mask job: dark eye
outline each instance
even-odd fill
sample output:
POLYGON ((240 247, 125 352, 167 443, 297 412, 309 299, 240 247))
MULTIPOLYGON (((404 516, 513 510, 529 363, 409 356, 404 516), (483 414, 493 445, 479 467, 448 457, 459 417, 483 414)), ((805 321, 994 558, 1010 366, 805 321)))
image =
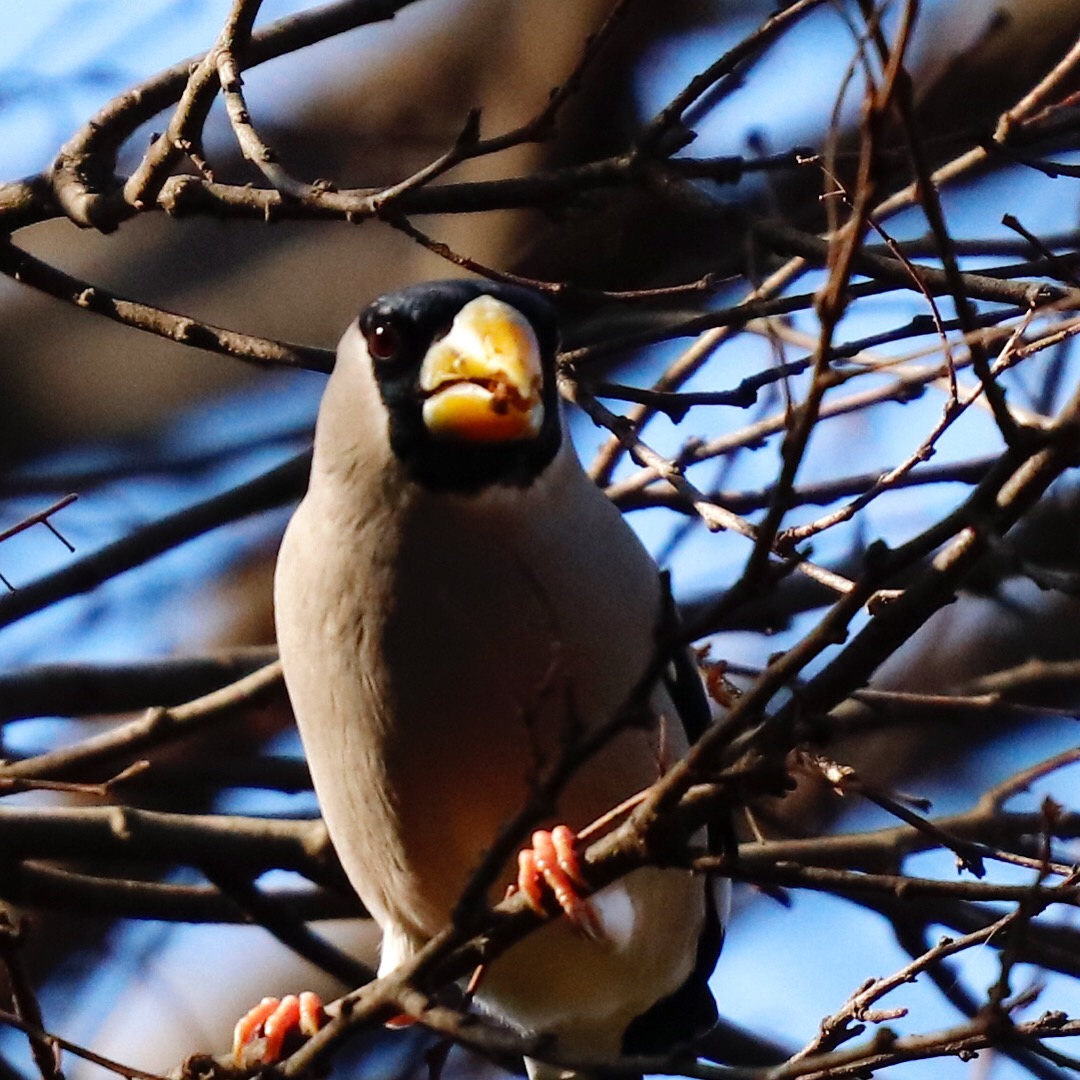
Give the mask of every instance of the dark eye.
POLYGON ((365 334, 369 353, 374 360, 384 362, 393 359, 398 353, 402 343, 401 334, 391 323, 385 322, 373 324, 365 334))

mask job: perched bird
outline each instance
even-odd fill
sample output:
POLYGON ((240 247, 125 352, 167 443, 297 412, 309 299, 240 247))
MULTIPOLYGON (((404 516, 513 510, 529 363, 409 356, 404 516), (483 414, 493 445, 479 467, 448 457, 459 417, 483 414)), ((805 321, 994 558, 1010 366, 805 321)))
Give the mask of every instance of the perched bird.
MULTIPOLYGON (((445 926, 471 874, 545 769, 623 704, 655 652, 665 601, 657 568, 621 515, 586 476, 568 437, 556 383, 557 318, 548 303, 526 290, 483 282, 447 281, 420 285, 377 298, 345 332, 319 412, 310 487, 287 529, 277 563, 275 594, 277 630, 285 678, 325 821, 348 877, 383 933, 380 972, 391 970, 445 926)), ((680 660, 652 694, 651 722, 626 728, 578 770, 559 796, 556 813, 491 892, 493 901, 517 886, 540 908, 551 890, 566 912, 508 950, 487 968, 477 999, 480 1007, 518 1030, 553 1034, 555 1052, 565 1060, 660 1052, 708 1027, 717 1015, 707 984, 721 941, 724 898, 710 882, 679 869, 642 868, 585 899, 580 898, 575 832, 656 780, 708 720, 697 671, 680 660)), ((529 1075, 543 1080, 575 1074, 530 1060, 529 1075)))

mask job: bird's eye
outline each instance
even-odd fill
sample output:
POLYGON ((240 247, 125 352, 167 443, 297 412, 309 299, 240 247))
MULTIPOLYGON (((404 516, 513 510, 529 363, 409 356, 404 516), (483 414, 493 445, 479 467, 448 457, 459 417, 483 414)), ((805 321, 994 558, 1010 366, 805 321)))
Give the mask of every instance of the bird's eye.
POLYGON ((374 360, 383 362, 391 360, 398 354, 402 343, 401 334, 393 325, 387 322, 381 322, 373 325, 366 333, 366 339, 369 353, 374 360))

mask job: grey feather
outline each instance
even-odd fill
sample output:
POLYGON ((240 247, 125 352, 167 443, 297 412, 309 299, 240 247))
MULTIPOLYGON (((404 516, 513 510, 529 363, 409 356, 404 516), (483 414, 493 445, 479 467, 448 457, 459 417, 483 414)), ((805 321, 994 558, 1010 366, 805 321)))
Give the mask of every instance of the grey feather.
MULTIPOLYGON (((521 807, 531 780, 580 733, 607 719, 624 699, 652 655, 663 602, 657 569, 619 513, 585 475, 565 434, 552 460, 528 486, 491 484, 471 494, 429 490, 416 483, 389 443, 387 410, 378 391, 363 337, 355 323, 346 333, 319 415, 310 489, 285 532, 274 585, 278 633, 285 675, 322 809, 345 871, 384 933, 381 971, 394 967, 444 926, 463 887, 508 818, 521 807)), ((483 984, 479 1005, 522 1031, 553 1033, 560 1056, 615 1056, 633 1020, 685 984, 699 964, 698 939, 707 920, 703 882, 682 871, 644 869, 605 889, 593 899, 608 938, 590 942, 560 918, 495 960, 483 984)), ((651 782, 687 745, 672 699, 662 685, 654 693, 655 724, 626 731, 581 769, 562 794, 555 819, 576 829, 651 782)), ((497 900, 514 874, 509 866, 491 897, 497 900)), ((533 1062, 534 1075, 557 1076, 533 1062)))

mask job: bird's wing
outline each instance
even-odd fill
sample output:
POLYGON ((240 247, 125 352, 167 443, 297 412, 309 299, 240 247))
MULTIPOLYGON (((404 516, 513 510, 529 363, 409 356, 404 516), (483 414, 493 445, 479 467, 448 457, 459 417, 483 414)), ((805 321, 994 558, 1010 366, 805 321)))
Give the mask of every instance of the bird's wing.
MULTIPOLYGON (((633 1021, 624 1035, 622 1049, 625 1054, 651 1054, 668 1052, 673 1045, 691 1040, 713 1027, 720 1019, 708 983, 716 964, 724 939, 724 909, 727 905, 728 883, 707 879, 704 884, 707 898, 705 922, 699 941, 694 967, 684 984, 633 1021)), ((703 735, 712 722, 712 715, 705 689, 690 649, 678 648, 662 679, 691 745, 703 735)), ((712 821, 707 828, 707 847, 712 855, 728 848, 731 827, 723 821, 712 821)))

